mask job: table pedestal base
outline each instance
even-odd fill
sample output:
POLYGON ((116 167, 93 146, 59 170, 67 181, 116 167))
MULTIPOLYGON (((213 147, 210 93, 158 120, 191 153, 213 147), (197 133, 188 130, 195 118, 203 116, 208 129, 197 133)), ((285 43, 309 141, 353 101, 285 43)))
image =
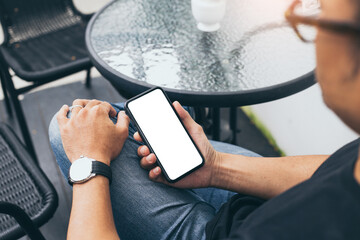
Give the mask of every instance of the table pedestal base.
POLYGON ((239 131, 237 128, 237 107, 231 107, 229 113, 220 113, 222 112, 220 108, 195 108, 196 121, 203 127, 205 132, 210 139, 234 144, 236 145, 236 138, 239 131), (228 117, 223 114, 228 114, 228 117))

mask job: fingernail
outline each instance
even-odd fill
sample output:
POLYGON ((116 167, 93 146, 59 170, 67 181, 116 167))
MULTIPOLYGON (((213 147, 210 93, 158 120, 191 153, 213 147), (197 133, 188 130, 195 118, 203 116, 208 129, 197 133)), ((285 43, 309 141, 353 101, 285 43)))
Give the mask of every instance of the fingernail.
POLYGON ((144 146, 142 147, 141 147, 140 151, 142 154, 146 154, 146 147, 144 146))
POLYGON ((151 155, 148 155, 146 158, 146 159, 149 163, 153 163, 153 158, 152 160, 151 155))
POLYGON ((160 172, 160 168, 158 167, 157 166, 154 170, 154 173, 157 174, 160 172))
POLYGON ((124 112, 123 110, 118 113, 121 114, 126 115, 125 110, 124 112))

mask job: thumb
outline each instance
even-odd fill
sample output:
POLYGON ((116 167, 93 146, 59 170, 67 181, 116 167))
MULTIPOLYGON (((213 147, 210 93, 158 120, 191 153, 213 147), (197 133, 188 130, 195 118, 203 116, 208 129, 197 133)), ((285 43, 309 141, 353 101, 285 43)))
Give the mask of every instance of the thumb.
POLYGON ((196 123, 192 118, 188 112, 184 109, 178 101, 175 101, 173 104, 173 105, 181 120, 187 129, 189 129, 193 124, 197 124, 196 123))

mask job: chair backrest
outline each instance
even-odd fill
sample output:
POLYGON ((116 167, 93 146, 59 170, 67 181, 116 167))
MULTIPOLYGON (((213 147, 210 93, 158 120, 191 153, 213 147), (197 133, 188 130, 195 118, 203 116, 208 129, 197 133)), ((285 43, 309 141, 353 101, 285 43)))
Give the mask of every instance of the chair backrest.
POLYGON ((72 0, 0 0, 0 19, 4 29, 5 39, 5 43, 10 43, 10 44, 32 38, 70 26, 77 24, 82 21, 82 16, 74 7, 72 0))
MULTIPOLYGON (((35 163, 16 135, 7 125, 0 123, 0 202, 4 202, 13 204, 21 208, 32 220, 38 226, 40 226, 49 220, 53 215, 58 205, 58 196, 53 186, 45 175, 35 163)), ((23 231, 15 219, 8 216, 9 212, 4 212, 7 214, 0 214, 0 239, 16 239, 24 235, 23 231)), ((12 211, 15 215, 17 213, 12 211)))
MULTIPOLYGON (((38 212, 41 205, 41 196, 39 192, 31 179, 30 179, 22 165, 18 162, 16 157, 11 150, 5 139, 0 135, 0 189, 1 187, 0 196, 0 201, 15 203, 20 205, 32 217, 38 212)), ((7 234, 9 230, 15 229, 18 225, 16 221, 8 215, 0 214, 0 240, 7 234)))

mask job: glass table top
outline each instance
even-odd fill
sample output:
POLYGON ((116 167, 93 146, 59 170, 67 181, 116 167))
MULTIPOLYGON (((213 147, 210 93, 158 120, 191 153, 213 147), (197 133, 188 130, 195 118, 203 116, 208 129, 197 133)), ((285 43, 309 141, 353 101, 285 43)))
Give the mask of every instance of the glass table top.
POLYGON ((202 32, 196 28, 196 22, 191 13, 191 0, 117 0, 104 9, 96 18, 90 31, 90 42, 94 51, 107 67, 130 79, 170 89, 200 92, 227 92, 249 90, 268 87, 283 83, 292 80, 310 72, 315 69, 315 57, 314 46, 300 41, 284 19, 284 13, 292 0, 228 0, 226 14, 222 22, 220 30, 210 33, 202 32))

